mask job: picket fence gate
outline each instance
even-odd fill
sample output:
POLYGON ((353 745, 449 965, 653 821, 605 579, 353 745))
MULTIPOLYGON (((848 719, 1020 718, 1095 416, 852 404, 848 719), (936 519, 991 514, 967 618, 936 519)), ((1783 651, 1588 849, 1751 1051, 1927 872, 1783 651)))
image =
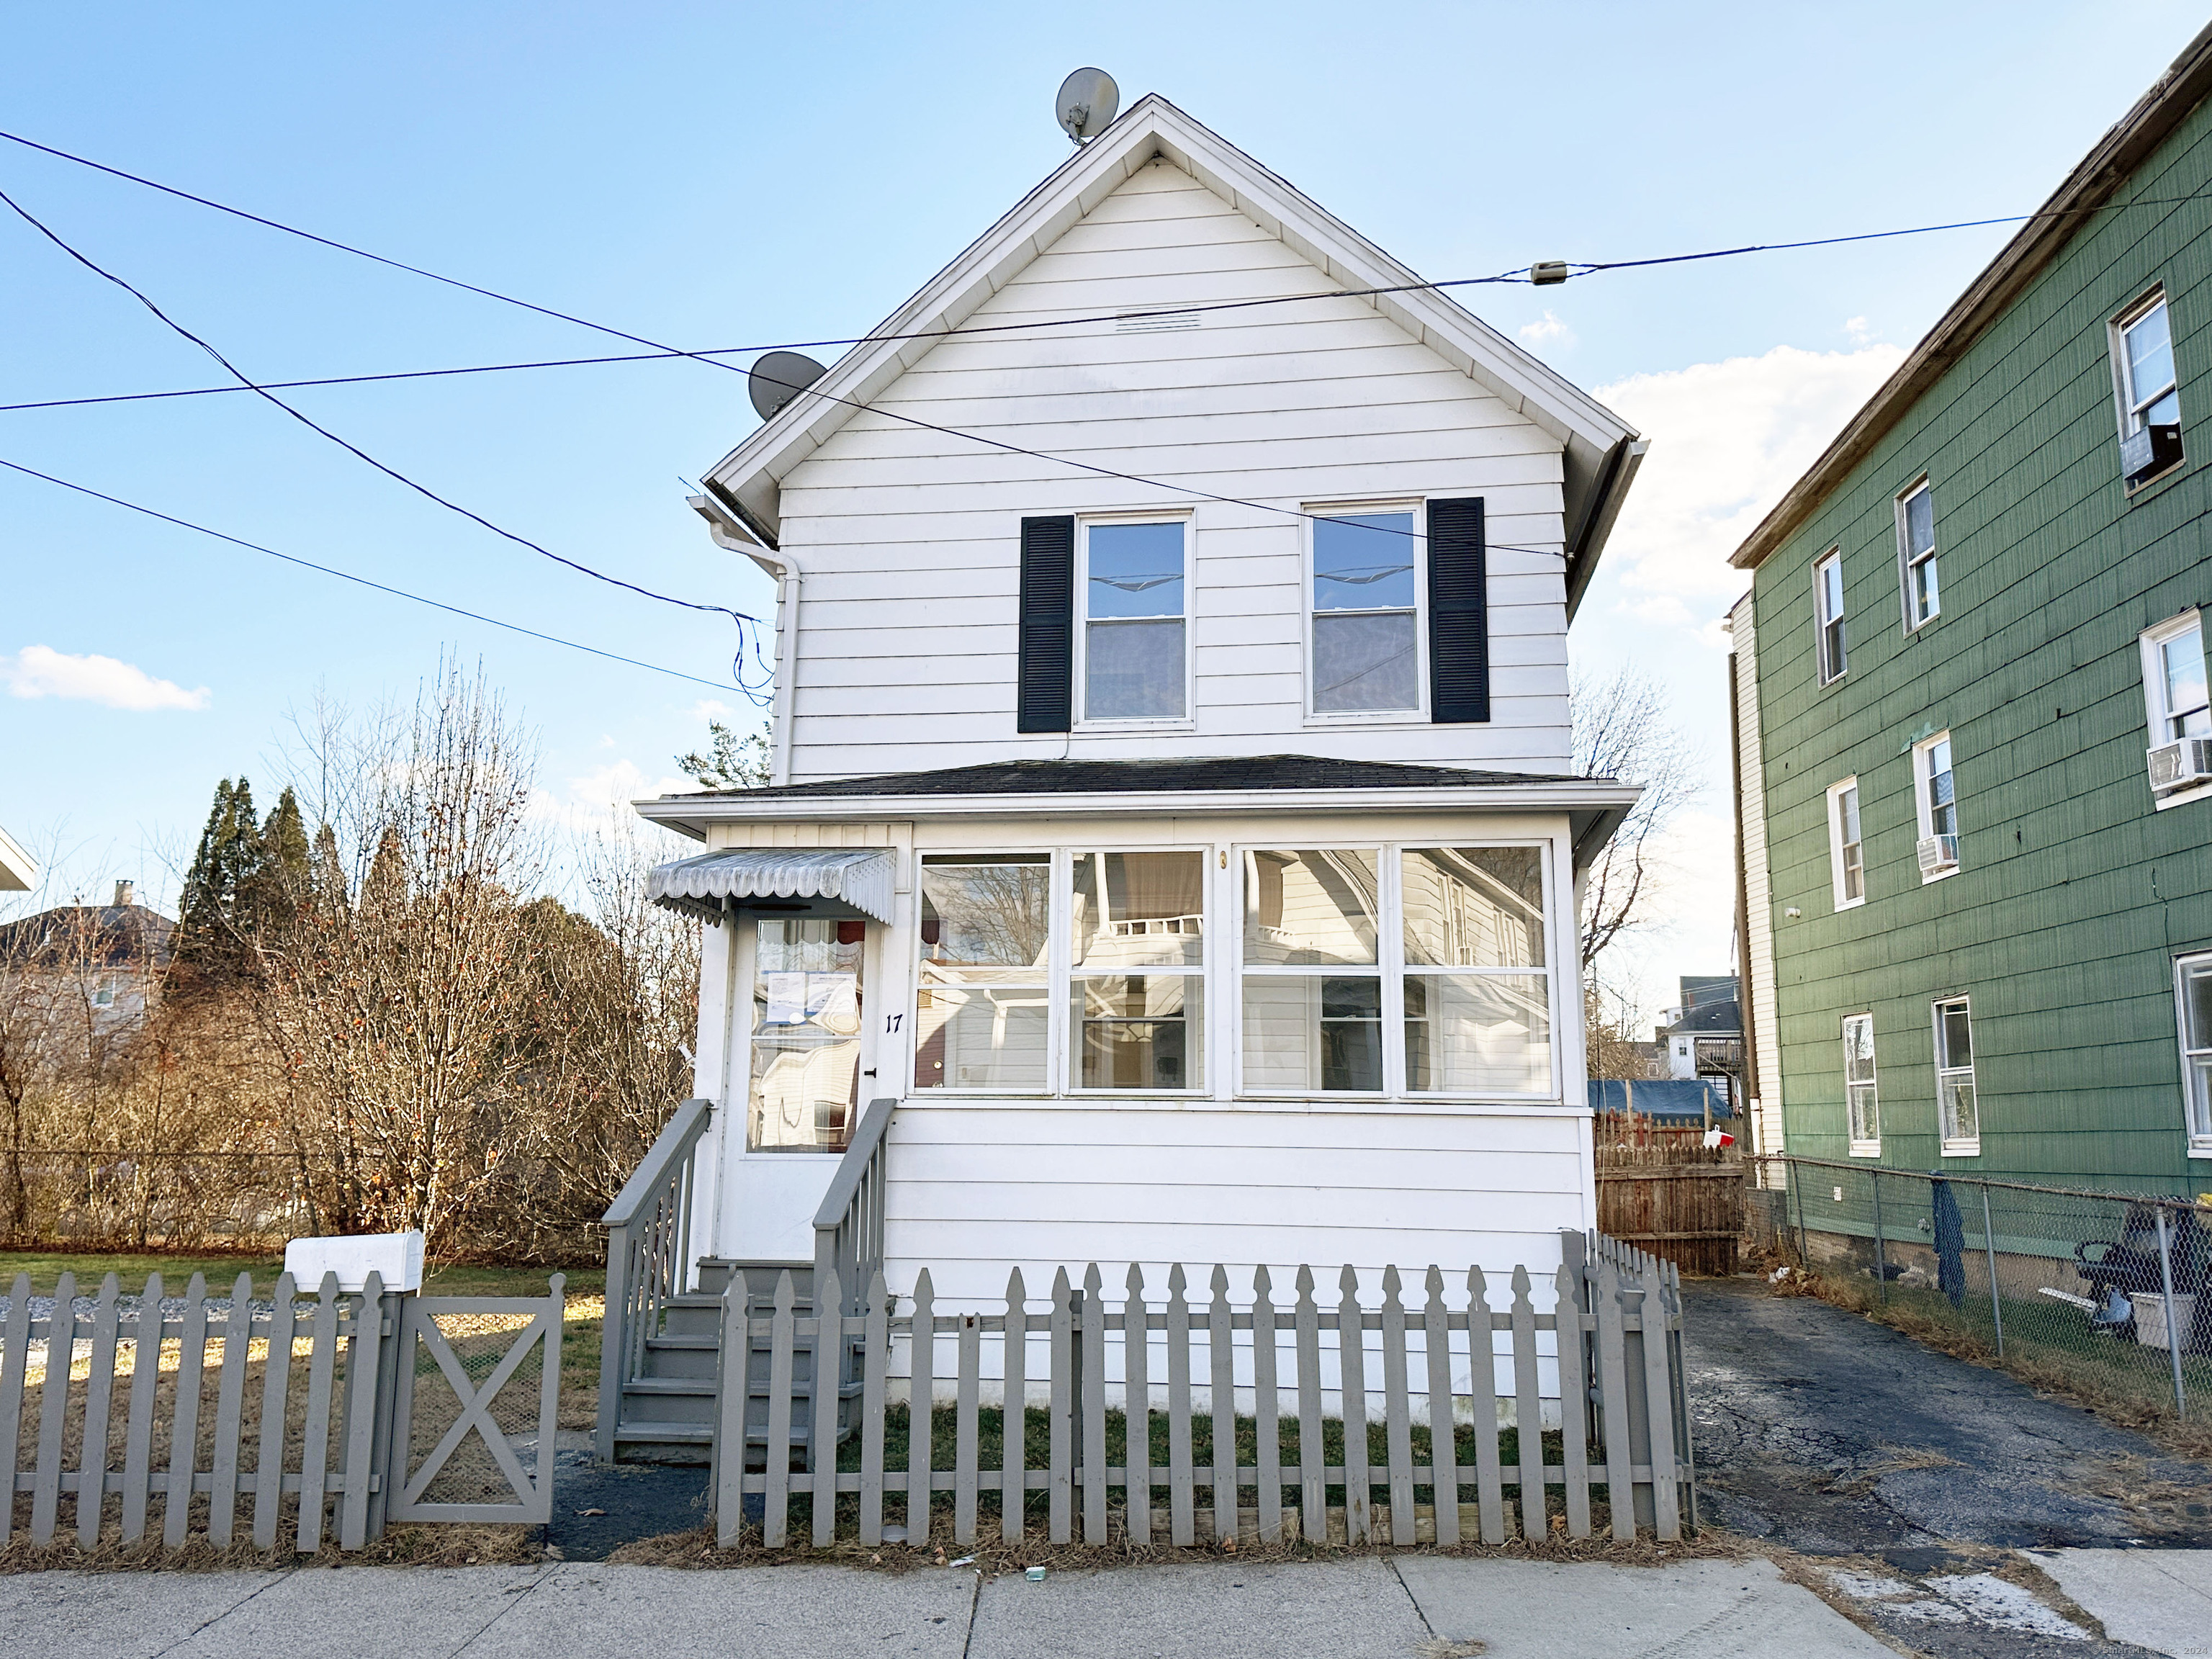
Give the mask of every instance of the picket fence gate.
MULTIPOLYGON (((1495 1310, 1480 1267, 1449 1291, 1440 1269, 1427 1269, 1424 1304, 1408 1307, 1396 1267, 1385 1268, 1380 1308, 1361 1305, 1354 1269, 1344 1267, 1334 1307, 1316 1301, 1311 1269, 1297 1270, 1295 1302, 1279 1308, 1262 1267, 1249 1305, 1231 1306, 1225 1269, 1212 1268, 1210 1302, 1193 1303, 1180 1265, 1170 1272, 1164 1304, 1147 1299, 1141 1270, 1129 1267, 1124 1298, 1109 1304, 1095 1263, 1076 1286, 1061 1268, 1044 1310, 1032 1310, 1018 1268, 1010 1277, 1003 1314, 938 1313, 926 1268, 909 1298, 895 1298, 877 1271, 858 1311, 802 1317, 787 1271, 763 1311, 740 1274, 724 1297, 713 1482, 719 1542, 738 1543, 751 1510, 767 1547, 787 1543, 793 1500, 807 1498, 812 1543, 830 1546, 843 1528, 866 1547, 884 1542, 888 1504, 915 1545, 930 1537, 933 1495, 950 1492, 951 1542, 975 1542, 982 1495, 997 1494, 1003 1542, 1032 1537, 1028 1494, 1046 1492, 1046 1540, 1073 1543, 1079 1505, 1084 1544, 1107 1543, 1111 1516, 1129 1540, 1152 1541, 1164 1508, 1169 1543, 1193 1545, 1206 1511, 1210 1537, 1413 1543, 1504 1542, 1515 1520, 1521 1537, 1591 1536, 1593 1490, 1604 1489, 1614 1539, 1676 1539, 1696 1522, 1693 1464, 1683 1381, 1679 1270, 1603 1235, 1568 1233, 1547 1311, 1538 1311, 1526 1267, 1513 1270, 1510 1305, 1495 1310), (1002 1407, 999 1466, 981 1462, 982 1349, 989 1338, 1000 1352, 1002 1401, 1026 1401, 1030 1382, 1047 1385, 1049 1451, 1040 1468, 1027 1453, 1027 1417, 1002 1407), (1194 1465, 1193 1391, 1194 1369, 1213 1405, 1249 1395, 1255 1461, 1240 1462, 1236 1433, 1211 1435, 1212 1462, 1194 1465), (908 1468, 886 1467, 890 1356, 901 1338, 909 1358, 908 1468), (1560 1382, 1556 1462, 1546 1444, 1539 1337, 1554 1337, 1560 1382), (795 1357, 817 1350, 826 1328, 836 1350, 793 1422, 795 1357), (1415 1462, 1415 1400, 1430 1422, 1472 1427, 1473 1463, 1462 1462, 1455 1433, 1429 1433, 1430 1461, 1415 1462), (933 1408, 939 1381, 953 1385, 951 1467, 939 1468, 933 1408), (1510 1360, 1515 1457, 1503 1460, 1496 1364, 1510 1360), (1326 1393, 1339 1394, 1344 1463, 1324 1462, 1326 1393), (1109 1464, 1109 1390, 1124 1401, 1123 1462, 1109 1464), (1384 1459, 1370 1462, 1370 1395, 1380 1393, 1384 1459), (1108 1342, 1131 1331, 1164 1340, 1165 1377, 1152 1375, 1152 1340, 1108 1342), (1030 1336, 1048 1338, 1048 1376, 1028 1376, 1030 1336), (1151 1429, 1164 1417, 1166 1463, 1152 1461, 1151 1429), (1471 1386, 1454 1391, 1454 1332, 1471 1386), (1295 1421, 1297 1459, 1283 1459, 1285 1419, 1295 1421), (950 1376, 935 1373, 940 1341, 957 1356, 950 1376), (765 1435, 750 1420, 749 1403, 764 1395, 765 1435), (763 1443, 763 1468, 750 1469, 749 1443, 763 1443), (1252 1381, 1236 1381, 1242 1351, 1252 1381)), ((846 1308, 836 1273, 817 1272, 815 1309, 846 1308)))
POLYGON ((93 1309, 78 1311, 74 1274, 63 1273, 47 1314, 35 1317, 29 1276, 16 1277, 0 1334, 0 1468, 9 1475, 0 1511, 0 1545, 22 1527, 34 1546, 55 1540, 64 1494, 72 1499, 76 1542, 92 1549, 112 1512, 124 1545, 184 1546, 198 1526, 214 1547, 231 1547, 249 1516, 252 1547, 269 1550, 288 1529, 298 1552, 361 1549, 398 1521, 544 1522, 550 1520, 564 1279, 552 1275, 546 1298, 436 1297, 386 1292, 374 1273, 361 1292, 343 1293, 331 1274, 310 1299, 284 1274, 264 1307, 254 1306, 250 1275, 237 1278, 228 1310, 210 1311, 204 1277, 194 1274, 178 1309, 165 1310, 162 1276, 151 1274, 135 1309, 122 1307, 117 1275, 106 1275, 93 1309), (534 1402, 536 1473, 524 1469, 491 1413, 495 1400, 532 1351, 544 1368, 534 1402), (480 1384, 461 1361, 438 1321, 457 1317, 520 1327, 480 1384), (514 1503, 441 1502, 429 1495, 434 1480, 469 1463, 468 1486, 481 1489, 489 1473, 514 1493, 514 1503), (483 1447, 456 1461, 473 1427, 483 1447))

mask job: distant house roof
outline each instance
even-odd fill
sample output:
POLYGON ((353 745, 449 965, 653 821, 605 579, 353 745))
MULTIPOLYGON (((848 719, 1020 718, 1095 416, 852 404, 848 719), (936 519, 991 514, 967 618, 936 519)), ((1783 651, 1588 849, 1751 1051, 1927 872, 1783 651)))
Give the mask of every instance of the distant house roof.
POLYGON ((57 968, 82 964, 114 968, 142 966, 158 968, 167 965, 176 922, 148 907, 133 903, 123 905, 56 907, 0 926, 0 958, 30 965, 57 968))
POLYGON ((1740 1005, 1735 998, 1731 997, 1723 1001, 1702 1002, 1684 1010, 1680 1018, 1667 1030, 1673 1035, 1739 1036, 1742 1033, 1740 1005))

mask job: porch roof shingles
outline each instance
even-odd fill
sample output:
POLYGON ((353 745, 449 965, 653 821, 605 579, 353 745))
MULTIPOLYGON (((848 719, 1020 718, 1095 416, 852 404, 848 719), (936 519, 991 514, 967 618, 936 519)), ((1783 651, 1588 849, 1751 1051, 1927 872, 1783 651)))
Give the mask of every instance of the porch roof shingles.
POLYGON ((1056 794, 1336 789, 1356 790, 1613 781, 1397 763, 1370 762, 1297 755, 1144 760, 1032 760, 985 763, 933 770, 844 778, 769 787, 702 792, 664 799, 742 798, 751 799, 858 797, 1056 794))

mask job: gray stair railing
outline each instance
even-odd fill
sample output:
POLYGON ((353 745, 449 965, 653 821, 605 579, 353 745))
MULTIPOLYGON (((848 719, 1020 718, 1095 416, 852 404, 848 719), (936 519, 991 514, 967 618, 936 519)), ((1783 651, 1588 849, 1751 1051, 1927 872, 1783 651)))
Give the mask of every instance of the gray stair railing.
POLYGON ((884 1261, 885 1155, 887 1129, 896 1102, 887 1097, 872 1101, 866 1109, 815 1218, 815 1284, 818 1288, 833 1271, 841 1286, 851 1287, 844 1294, 845 1313, 856 1316, 862 1311, 866 1288, 884 1261))
POLYGON ((595 1446, 600 1462, 613 1462, 624 1385, 644 1376, 647 1340, 658 1334, 668 1300, 684 1291, 690 1271, 690 1237, 698 1145, 710 1121, 712 1103, 694 1098, 680 1105, 601 1220, 608 1230, 605 1305, 595 1446))

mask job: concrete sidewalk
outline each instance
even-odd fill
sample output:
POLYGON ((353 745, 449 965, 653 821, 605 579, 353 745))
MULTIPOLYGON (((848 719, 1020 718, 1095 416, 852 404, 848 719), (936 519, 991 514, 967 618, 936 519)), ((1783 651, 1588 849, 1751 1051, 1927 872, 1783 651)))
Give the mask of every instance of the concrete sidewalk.
POLYGON ((1698 1659, 1875 1659, 1891 1651, 1765 1562, 1701 1560, 1650 1569, 1412 1555, 1299 1565, 1183 1565, 979 1580, 971 1570, 923 1569, 901 1577, 822 1566, 688 1571, 564 1562, 538 1568, 299 1570, 261 1574, 28 1574, 0 1578, 0 1622, 11 1652, 94 1659, 239 1659, 266 1653, 309 1653, 319 1659, 530 1659, 790 1655, 800 1659, 1281 1659, 1285 1654, 1329 1655, 1330 1659, 1412 1659, 1426 1644, 1480 1641, 1486 1659, 1595 1659, 1695 1650, 1698 1659))

